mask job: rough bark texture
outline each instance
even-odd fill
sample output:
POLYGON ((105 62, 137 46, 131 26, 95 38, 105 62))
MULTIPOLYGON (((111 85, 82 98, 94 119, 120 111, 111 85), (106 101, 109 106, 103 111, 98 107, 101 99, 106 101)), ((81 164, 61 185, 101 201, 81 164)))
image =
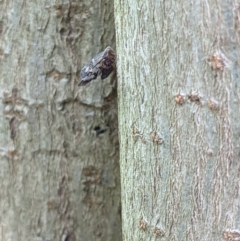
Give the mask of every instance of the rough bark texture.
POLYGON ((0 240, 9 241, 42 241, 53 240, 70 241, 85 240, 92 241, 121 240, 120 209, 120 193, 118 161, 118 150, 116 92, 116 82, 114 78, 109 78, 103 82, 97 80, 79 90, 78 86, 78 70, 96 54, 109 45, 113 46, 115 41, 113 15, 113 1, 74 1, 47 1, 1 0, 0 5, 0 110, 0 181, 1 185, 0 200, 0 240))
POLYGON ((239 173, 240 101, 239 63, 240 27, 239 17, 240 9, 239 1, 227 1, 223 0, 211 1, 165 1, 115 0, 116 39, 118 58, 119 129, 120 137, 120 159, 122 196, 123 240, 205 240, 209 241, 224 240, 240 240, 240 214, 239 203, 240 198, 239 173))

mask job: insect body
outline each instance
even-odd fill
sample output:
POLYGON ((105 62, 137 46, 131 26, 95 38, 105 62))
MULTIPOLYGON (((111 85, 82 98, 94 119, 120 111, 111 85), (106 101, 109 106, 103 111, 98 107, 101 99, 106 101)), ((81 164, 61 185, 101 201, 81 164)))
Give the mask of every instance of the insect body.
POLYGON ((99 76, 103 79, 107 78, 110 74, 115 68, 115 54, 112 48, 111 47, 107 47, 104 51, 95 56, 89 63, 84 66, 80 73, 80 76, 81 80, 78 86, 82 86, 95 79, 99 76))

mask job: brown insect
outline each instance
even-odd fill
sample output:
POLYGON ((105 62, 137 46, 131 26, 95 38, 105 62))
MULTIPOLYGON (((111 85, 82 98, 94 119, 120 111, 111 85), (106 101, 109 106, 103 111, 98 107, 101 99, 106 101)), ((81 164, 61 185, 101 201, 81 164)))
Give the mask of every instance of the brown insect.
POLYGON ((115 68, 115 57, 116 57, 115 53, 112 48, 108 46, 105 50, 97 55, 87 64, 83 67, 80 73, 80 77, 81 79, 79 85, 80 86, 82 86, 95 79, 99 76, 100 76, 102 80, 108 77, 115 68))

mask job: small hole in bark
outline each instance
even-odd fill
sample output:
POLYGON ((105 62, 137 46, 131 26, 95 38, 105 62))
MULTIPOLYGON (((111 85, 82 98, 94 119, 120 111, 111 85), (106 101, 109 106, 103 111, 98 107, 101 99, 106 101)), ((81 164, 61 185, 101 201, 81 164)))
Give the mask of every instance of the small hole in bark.
POLYGON ((97 136, 98 136, 104 133, 105 131, 106 133, 106 129, 101 129, 101 127, 100 126, 96 126, 94 129, 95 133, 96 131, 97 136))

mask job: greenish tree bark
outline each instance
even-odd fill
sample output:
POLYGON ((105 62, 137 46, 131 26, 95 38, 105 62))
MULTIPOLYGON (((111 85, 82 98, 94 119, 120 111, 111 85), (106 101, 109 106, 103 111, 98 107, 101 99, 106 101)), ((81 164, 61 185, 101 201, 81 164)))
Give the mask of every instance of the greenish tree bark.
POLYGON ((95 1, 91 0, 79 1, 45 1, 1 0, 0 5, 0 131, 0 181, 1 185, 0 200, 0 240, 9 241, 70 241, 85 240, 92 241, 121 240, 120 201, 120 187, 118 161, 118 142, 116 88, 116 82, 113 77, 102 82, 97 80, 80 89, 77 85, 79 80, 78 72, 81 67, 95 55, 109 45, 114 47, 115 39, 112 1, 95 1))
POLYGON ((120 160, 122 195, 123 240, 192 240, 197 241, 240 240, 239 177, 240 96, 239 67, 240 54, 239 49, 240 39, 239 2, 219 0, 215 1, 165 1, 115 0, 116 41, 118 60, 119 126, 120 140, 120 160))

